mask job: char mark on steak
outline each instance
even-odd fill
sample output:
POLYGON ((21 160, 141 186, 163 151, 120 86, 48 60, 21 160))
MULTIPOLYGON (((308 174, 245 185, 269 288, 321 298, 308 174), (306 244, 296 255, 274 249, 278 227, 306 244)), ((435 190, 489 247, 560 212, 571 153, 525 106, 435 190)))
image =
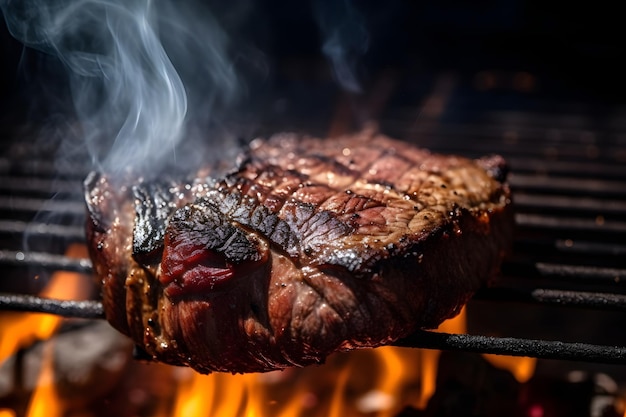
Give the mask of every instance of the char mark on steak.
POLYGON ((200 372, 260 372, 322 362, 328 354, 339 351, 383 345, 421 328, 430 328, 455 315, 477 289, 492 282, 511 241, 513 223, 509 188, 505 182, 506 168, 502 157, 492 156, 473 161, 462 157, 439 155, 381 135, 361 134, 325 140, 286 134, 253 141, 234 170, 215 179, 192 173, 187 178, 157 182, 137 181, 121 185, 107 176, 92 174, 86 182, 90 251, 97 277, 102 281, 103 300, 108 320, 156 360, 191 367, 200 372))

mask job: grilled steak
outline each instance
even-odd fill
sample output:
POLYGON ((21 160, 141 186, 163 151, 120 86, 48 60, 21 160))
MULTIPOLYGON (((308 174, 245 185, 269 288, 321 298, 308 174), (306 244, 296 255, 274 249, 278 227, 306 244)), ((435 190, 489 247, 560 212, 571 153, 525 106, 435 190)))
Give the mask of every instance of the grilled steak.
POLYGON ((322 362, 332 352, 383 345, 421 328, 433 328, 445 319, 454 316, 477 289, 492 282, 511 240, 513 222, 504 162, 498 155, 477 160, 436 154, 381 135, 363 134, 327 140, 284 134, 253 142, 233 171, 217 178, 194 172, 188 180, 137 181, 126 186, 97 173, 86 180, 86 197, 89 214, 87 233, 96 274, 101 281, 107 319, 119 330, 128 335, 154 359, 176 365, 187 365, 201 372, 259 372, 322 362))

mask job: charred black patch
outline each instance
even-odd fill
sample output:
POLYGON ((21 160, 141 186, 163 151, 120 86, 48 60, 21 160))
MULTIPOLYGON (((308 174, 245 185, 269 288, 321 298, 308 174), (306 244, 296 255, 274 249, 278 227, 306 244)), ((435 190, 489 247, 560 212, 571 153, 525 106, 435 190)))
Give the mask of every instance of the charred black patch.
POLYGON ((174 195, 169 191, 171 184, 151 182, 153 183, 141 184, 133 187, 133 194, 135 198, 135 225, 133 229, 133 258, 141 264, 148 265, 156 263, 160 260, 163 250, 163 240, 164 238, 169 216, 176 210, 176 206, 173 201, 174 195))
POLYGON ((184 236, 185 239, 197 246, 201 246, 207 249, 217 251, 223 254, 228 261, 236 264, 247 261, 259 261, 261 256, 256 247, 247 237, 243 230, 234 226, 229 219, 217 210, 213 204, 206 199, 202 199, 193 204, 178 210, 171 217, 168 233, 184 236))
POLYGON ((226 189, 212 191, 206 195, 208 196, 201 200, 199 204, 205 204, 211 206, 213 211, 222 215, 222 216, 238 223, 245 228, 259 232, 263 236, 282 251, 288 253, 292 256, 297 253, 300 247, 299 240, 288 223, 280 218, 276 213, 261 204, 256 200, 248 196, 243 196, 239 192, 226 189))

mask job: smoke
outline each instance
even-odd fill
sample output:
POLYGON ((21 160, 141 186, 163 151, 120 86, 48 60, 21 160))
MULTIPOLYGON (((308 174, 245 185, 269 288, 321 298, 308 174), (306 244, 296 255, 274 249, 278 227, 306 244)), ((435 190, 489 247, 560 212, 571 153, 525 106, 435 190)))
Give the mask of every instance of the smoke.
POLYGON ((365 18, 354 6, 350 0, 315 0, 313 4, 314 12, 322 37, 322 51, 332 64, 333 72, 336 80, 344 90, 353 93, 361 93, 362 89, 358 73, 359 60, 365 53, 369 46, 370 39, 365 23, 365 18))
MULTIPOLYGON (((237 101, 242 91, 240 80, 232 63, 230 38, 207 8, 195 3, 150 0, 5 0, 0 2, 7 25, 13 36, 28 46, 56 57, 67 70, 74 111, 80 123, 81 142, 88 150, 94 168, 116 175, 126 171, 149 172, 163 162, 177 158, 191 127, 214 120, 216 108, 224 110, 237 101), (194 112, 189 112, 189 103, 193 103, 194 112)), ((66 146, 76 146, 76 141, 68 141, 66 146)))

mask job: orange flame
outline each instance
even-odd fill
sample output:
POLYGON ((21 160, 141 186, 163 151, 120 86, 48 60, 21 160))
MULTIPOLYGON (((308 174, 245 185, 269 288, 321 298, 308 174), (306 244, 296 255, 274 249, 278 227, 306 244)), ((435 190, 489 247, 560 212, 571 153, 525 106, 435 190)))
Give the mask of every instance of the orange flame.
POLYGON ((303 384, 299 383, 294 389, 294 394, 289 397, 282 409, 278 415, 278 417, 288 417, 299 416, 303 412, 306 396, 306 389, 303 384))
POLYGON ((172 417, 192 416, 209 416, 214 402, 215 394, 215 385, 214 378, 188 372, 184 372, 178 386, 178 391, 172 414, 172 417))
MULTIPOLYGON (((326 365, 264 374, 231 375, 225 374, 199 375, 187 369, 176 370, 180 375, 175 404, 171 413, 161 413, 156 417, 209 416, 236 416, 253 417, 272 416, 285 417, 308 416, 365 416, 388 417, 398 414, 407 405, 423 410, 435 391, 439 351, 433 350, 391 347, 387 346, 371 350, 357 351, 331 358, 326 365), (326 396, 326 388, 331 388, 326 396)), ((493 355, 485 355, 492 363, 509 370, 521 382, 529 379, 534 371, 534 360, 529 358, 505 357, 493 355)), ((443 323, 437 330, 449 333, 466 333, 467 310, 463 309, 458 316, 443 323)))
MULTIPOLYGON (((30 345, 38 340, 48 340, 55 332, 64 318, 49 314, 7 312, 0 315, 0 364, 22 347, 30 345)), ((30 417, 54 417, 62 415, 62 407, 55 390, 54 381, 52 342, 47 342, 43 349, 44 353, 40 372, 35 390, 32 395, 25 416, 30 417)), ((84 274, 62 271, 53 273, 48 284, 39 295, 46 298, 53 298, 65 300, 85 298, 90 287, 90 278, 84 274)), ((87 251, 84 245, 76 244, 70 246, 66 252, 67 256, 75 258, 83 258, 87 256, 87 251)), ((3 408, 0 412, 0 417, 15 417, 15 412, 3 408)))
POLYGON ((35 390, 31 398, 26 417, 59 417, 63 415, 63 410, 56 391, 54 379, 53 354, 54 343, 48 342, 44 349, 42 363, 42 367, 40 372, 35 390))
MULTIPOLYGON (((417 409, 424 409, 428 401, 434 393, 436 388, 436 383, 438 360, 441 352, 436 350, 420 350, 421 382, 421 387, 420 394, 413 404, 417 409)), ((445 321, 438 327, 437 331, 448 333, 467 333, 467 316, 465 307, 463 307, 460 313, 455 317, 445 321)))
POLYGON ((345 392, 351 372, 351 365, 349 364, 340 371, 331 398, 330 404, 330 408, 328 413, 328 417, 342 417, 346 415, 346 408, 344 399, 345 397, 345 392))
MULTIPOLYGON (((173 410, 158 413, 156 417, 208 416, 279 417, 314 416, 366 416, 389 417, 395 415, 408 405, 424 408, 430 397, 434 393, 439 351, 392 347, 388 347, 352 352, 331 357, 326 365, 262 374, 233 375, 219 373, 208 375, 199 375, 187 369, 176 369, 179 381, 173 410)), ((448 332, 465 332, 465 309, 458 317, 445 322, 439 330, 448 332)))
MULTIPOLYGON (((160 406, 152 417, 203 417, 207 416, 228 417, 234 416, 249 417, 319 417, 361 416, 390 417, 398 414, 407 405, 423 410, 435 391, 439 351, 422 349, 389 347, 357 351, 331 357, 326 365, 260 374, 233 375, 220 373, 201 375, 185 368, 172 368, 176 382, 174 397, 169 406, 160 406)), ((52 315, 38 314, 14 314, 0 322, 0 362, 21 347, 34 341, 48 338, 56 331, 61 319, 52 315), (1 336, 11 334, 10 338, 1 336)), ((37 390, 32 396, 26 417, 59 416, 63 411, 62 402, 57 398, 53 383, 53 366, 51 358, 45 358, 37 390)), ((84 296, 89 279, 82 274, 60 272, 54 274, 41 296, 62 299, 77 299, 84 296)), ((510 370, 520 382, 527 381, 534 373, 535 360, 530 358, 513 358, 491 355, 484 355, 494 365, 510 370)), ((449 333, 466 333, 466 312, 463 308, 458 316, 443 323, 438 330, 449 333)), ((68 248, 67 256, 83 257, 88 256, 83 245, 68 248)), ((0 408, 0 417, 17 417, 13 411, 0 408)))
MULTIPOLYGON (((8 312, 0 315, 0 364, 21 347, 30 345, 36 340, 46 340, 52 336, 63 319, 51 314, 29 314, 8 312)), ((65 300, 78 299, 85 296, 90 282, 89 278, 82 274, 64 271, 54 273, 46 287, 39 295, 46 298, 53 298, 65 300)), ((66 253, 68 257, 82 258, 87 256, 86 246, 76 244, 69 247, 66 253)))
POLYGON ((256 374, 235 375, 219 373, 207 375, 200 375, 186 369, 180 369, 180 382, 178 386, 176 398, 172 412, 163 414, 174 417, 199 416, 240 416, 253 417, 266 415, 263 410, 267 407, 267 401, 263 384, 259 380, 263 376, 256 374))
POLYGON ((528 357, 520 357, 501 355, 483 354, 483 357, 496 367, 507 370, 512 373, 512 374, 518 382, 523 383, 527 382, 534 375, 537 359, 528 357))

